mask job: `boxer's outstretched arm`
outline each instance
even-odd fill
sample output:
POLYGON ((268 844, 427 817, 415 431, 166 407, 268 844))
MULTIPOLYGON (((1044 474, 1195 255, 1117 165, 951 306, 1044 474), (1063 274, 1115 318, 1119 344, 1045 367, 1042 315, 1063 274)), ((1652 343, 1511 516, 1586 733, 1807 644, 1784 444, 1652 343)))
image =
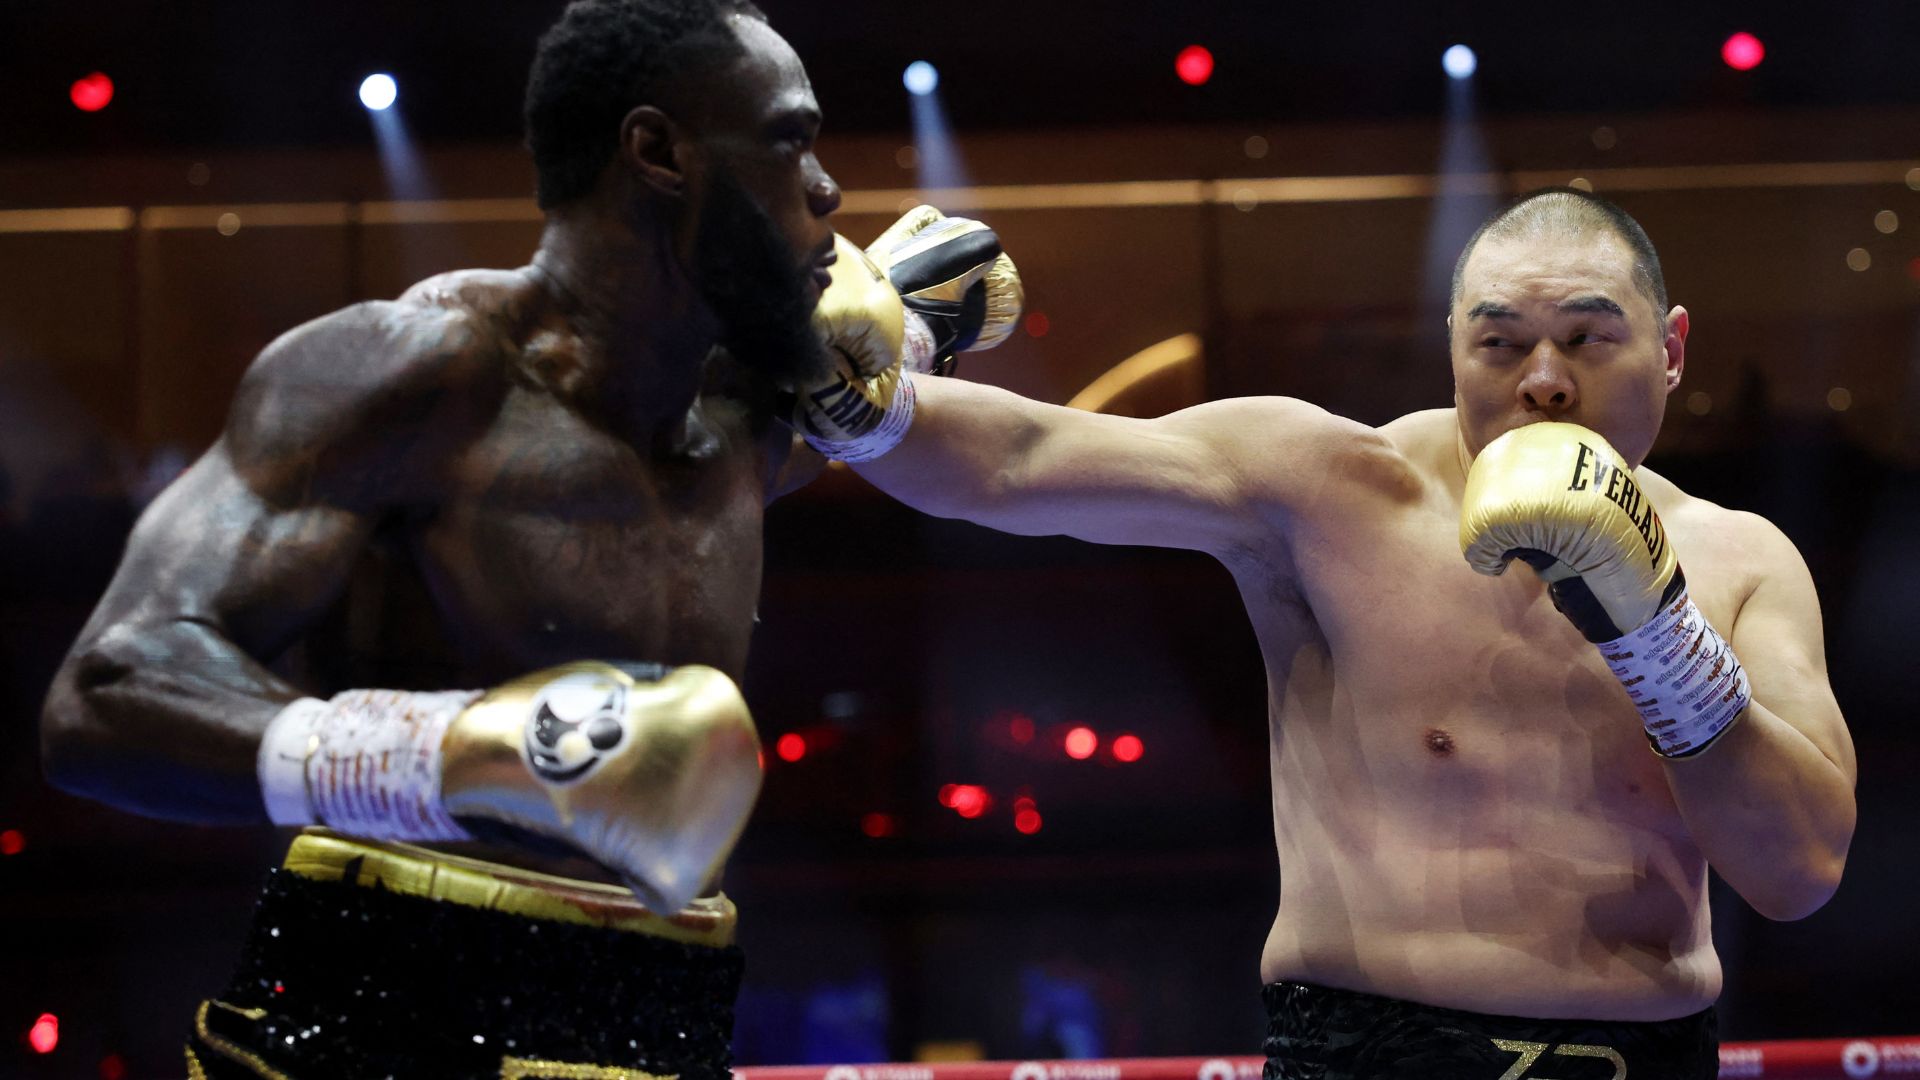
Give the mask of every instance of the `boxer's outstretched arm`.
POLYGON ((42 716, 43 764, 55 785, 137 813, 198 822, 265 821, 255 761, 261 733, 271 718, 300 692, 262 666, 309 626, 338 594, 383 512, 403 502, 416 478, 408 467, 456 426, 444 415, 461 395, 441 393, 462 349, 447 315, 383 304, 352 308, 294 331, 269 346, 242 381, 225 431, 217 443, 143 514, 108 590, 57 674, 42 716))
POLYGON ((951 379, 923 378, 915 382, 918 399, 912 425, 898 447, 855 469, 881 489, 930 515, 970 520, 1002 531, 1030 535, 1062 534, 1100 543, 1177 547, 1221 553, 1312 501, 1329 478, 1336 457, 1381 441, 1372 430, 1291 398, 1242 398, 1210 402, 1155 419, 1109 416, 1040 403, 997 388, 951 379))
POLYGON ((1777 528, 1751 515, 1740 516, 1754 537, 1748 546, 1760 565, 1760 580, 1736 617, 1728 640, 1751 680, 1752 700, 1743 719, 1705 754, 1667 763, 1668 780, 1688 829, 1715 870, 1760 913, 1774 919, 1800 919, 1821 907, 1838 887, 1856 820, 1854 790, 1857 774, 1853 745, 1828 681, 1819 606, 1813 582, 1797 550, 1777 528))

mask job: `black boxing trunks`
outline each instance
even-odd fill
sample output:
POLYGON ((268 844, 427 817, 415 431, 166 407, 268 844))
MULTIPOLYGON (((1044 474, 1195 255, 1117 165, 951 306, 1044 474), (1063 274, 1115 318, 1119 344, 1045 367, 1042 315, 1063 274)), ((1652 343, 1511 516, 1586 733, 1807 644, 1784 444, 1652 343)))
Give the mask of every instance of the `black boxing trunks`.
POLYGON ((1490 1015, 1429 1006, 1363 993, 1281 981, 1262 989, 1269 1019, 1263 1080, 1522 1080, 1535 1077, 1556 1080, 1714 1080, 1718 1073, 1717 1023, 1712 1009, 1674 1020, 1651 1022, 1552 1020, 1490 1015))
POLYGON ((564 1078, 728 1080, 733 1009, 744 963, 732 940, 736 915, 725 897, 700 900, 674 916, 656 915, 617 887, 541 875, 401 845, 362 843, 312 829, 297 839, 265 886, 237 970, 223 995, 198 1007, 186 1050, 190 1078, 264 1077, 303 1080, 454 1078, 564 1078))

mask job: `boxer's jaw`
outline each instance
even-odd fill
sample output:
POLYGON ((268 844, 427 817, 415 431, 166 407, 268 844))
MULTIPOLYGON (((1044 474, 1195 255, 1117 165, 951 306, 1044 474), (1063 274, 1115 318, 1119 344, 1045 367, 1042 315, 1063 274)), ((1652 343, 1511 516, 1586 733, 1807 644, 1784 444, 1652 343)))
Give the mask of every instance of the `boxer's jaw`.
POLYGON ((827 356, 810 320, 819 296, 811 280, 817 253, 810 252, 797 261, 775 223, 724 167, 716 166, 711 172, 696 231, 692 271, 696 287, 721 324, 721 342, 738 361, 783 386, 816 381, 827 369, 827 356))

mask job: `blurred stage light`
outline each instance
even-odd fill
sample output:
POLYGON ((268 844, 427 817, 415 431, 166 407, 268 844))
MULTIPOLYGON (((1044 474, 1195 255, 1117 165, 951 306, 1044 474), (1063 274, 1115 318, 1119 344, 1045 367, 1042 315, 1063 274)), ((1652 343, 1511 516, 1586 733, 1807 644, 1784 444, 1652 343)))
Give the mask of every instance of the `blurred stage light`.
POLYGON ((40 1015, 28 1033, 28 1041, 33 1050, 40 1054, 49 1054, 57 1047, 59 1039, 58 1018, 54 1014, 46 1013, 40 1015))
POLYGON ((1016 714, 1009 720, 1009 736, 1015 742, 1023 745, 1031 742, 1035 735, 1035 724, 1031 717, 1021 714, 1016 714))
POLYGON ((1732 35, 1722 44, 1721 55, 1724 62, 1730 67, 1739 71, 1748 71, 1759 65, 1765 57, 1765 49, 1763 43, 1752 34, 1742 31, 1732 35))
POLYGON ((982 816, 990 806, 991 800, 987 790, 977 785, 963 784, 954 786, 949 806, 962 818, 973 819, 982 816))
POLYGON ((796 733, 789 732, 780 736, 776 743, 776 753, 782 760, 790 763, 799 761, 804 757, 807 751, 807 745, 804 737, 796 733))
POLYGON ((918 97, 933 93, 939 85, 939 75, 935 66, 923 59, 909 64, 903 73, 903 83, 908 92, 918 97))
POLYGON ((1471 48, 1463 44, 1455 44, 1443 52, 1442 63, 1443 69, 1449 77, 1457 80, 1471 77, 1477 69, 1477 56, 1471 48))
POLYGON ((101 1080, 125 1080, 127 1073, 125 1061, 119 1054, 109 1054, 100 1061, 98 1072, 101 1080))
POLYGON ((1116 760, 1125 763, 1131 763, 1140 760, 1144 751, 1144 745, 1142 740, 1131 734, 1124 734, 1114 739, 1111 745, 1112 753, 1116 760))
POLYGON ((1028 313, 1023 324, 1026 331, 1030 337, 1037 338, 1045 337, 1050 332, 1050 320, 1046 314, 1038 311, 1028 313))
POLYGON ((880 812, 871 812, 863 816, 861 826, 863 833, 870 838, 885 838, 895 834, 895 822, 891 815, 880 812))
POLYGON ((1067 731, 1064 740, 1064 750, 1068 756, 1077 760, 1085 760, 1094 754, 1098 746, 1098 736, 1090 727, 1078 726, 1067 731))
POLYGON ((1018 811, 1015 816, 1014 823, 1017 830, 1023 834, 1031 835, 1041 830, 1043 823, 1042 818, 1038 811, 1029 807, 1018 811))
POLYGON ((96 71, 74 82, 70 89, 70 100, 76 108, 86 112, 97 112, 106 107, 112 100, 114 89, 111 79, 103 73, 96 71))
POLYGON ((10 829, 0 833, 0 855, 11 856, 19 853, 25 848, 25 838, 23 833, 18 830, 10 829))
POLYGON ((1199 86, 1209 81, 1215 66, 1214 57, 1208 49, 1199 45, 1189 45, 1177 54, 1175 66, 1177 76, 1188 85, 1199 86))
POLYGON ((394 104, 397 98, 397 85, 391 74, 377 73, 367 76, 361 83, 359 89, 359 97, 363 105, 370 110, 378 112, 386 110, 394 104))

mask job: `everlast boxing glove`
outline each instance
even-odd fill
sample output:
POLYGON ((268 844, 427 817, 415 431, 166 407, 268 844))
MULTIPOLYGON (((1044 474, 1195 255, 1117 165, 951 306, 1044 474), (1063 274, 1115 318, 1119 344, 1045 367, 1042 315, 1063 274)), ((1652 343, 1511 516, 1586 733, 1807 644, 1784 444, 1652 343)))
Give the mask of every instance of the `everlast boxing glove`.
POLYGON ((1634 480, 1632 467, 1597 433, 1571 423, 1536 423, 1505 434, 1484 448, 1468 471, 1458 538, 1468 562, 1479 572, 1497 576, 1517 557, 1546 580, 1554 605, 1600 650, 1641 716, 1653 750, 1666 757, 1687 757, 1705 750, 1743 714, 1751 698, 1748 679, 1736 656, 1688 597, 1683 573, 1653 504, 1634 480))

